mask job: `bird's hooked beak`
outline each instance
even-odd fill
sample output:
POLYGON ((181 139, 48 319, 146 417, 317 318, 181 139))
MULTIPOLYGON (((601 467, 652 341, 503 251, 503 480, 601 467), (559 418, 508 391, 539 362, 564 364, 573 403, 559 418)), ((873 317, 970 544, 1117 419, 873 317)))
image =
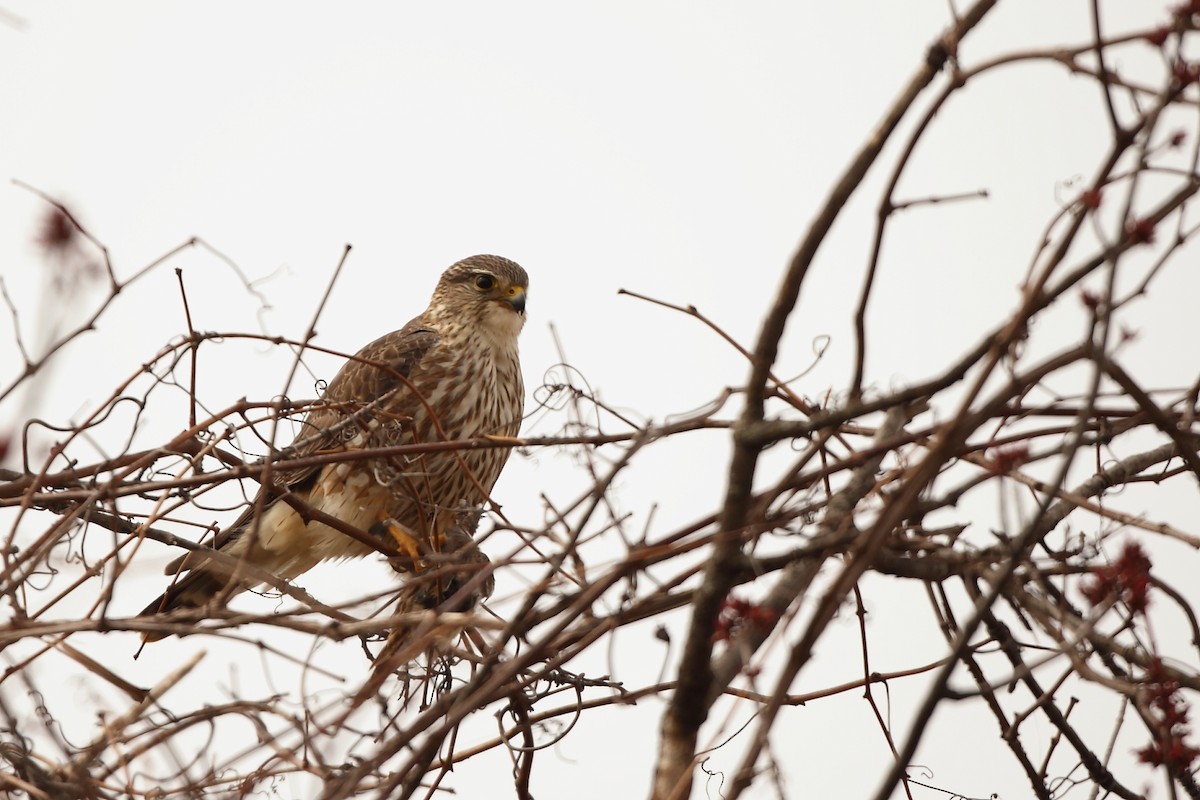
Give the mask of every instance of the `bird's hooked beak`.
POLYGON ((524 316, 525 311, 527 288, 516 284, 508 286, 502 293, 502 297, 498 298, 501 302, 505 303, 514 311, 519 315, 524 316))

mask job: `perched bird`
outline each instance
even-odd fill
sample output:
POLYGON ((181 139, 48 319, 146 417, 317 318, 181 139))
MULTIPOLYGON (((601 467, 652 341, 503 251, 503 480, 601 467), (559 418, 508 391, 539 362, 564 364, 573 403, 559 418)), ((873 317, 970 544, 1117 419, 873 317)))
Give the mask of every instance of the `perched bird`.
MULTIPOLYGON (((524 389, 516 344, 524 322, 528 277, 522 266, 495 255, 477 255, 458 262, 443 272, 426 310, 402 328, 367 345, 343 366, 301 425, 293 457, 414 444, 430 444, 486 436, 515 437, 522 419, 524 389)), ((464 510, 483 507, 509 455, 509 448, 492 447, 337 461, 324 465, 289 470, 281 464, 259 498, 234 524, 216 537, 213 547, 238 562, 190 553, 168 565, 167 574, 187 572, 142 611, 142 617, 181 608, 197 608, 260 583, 237 569, 244 562, 283 579, 292 579, 324 560, 366 556, 374 551, 369 545, 320 520, 326 516, 399 548, 413 572, 433 553, 457 550, 465 561, 478 565, 487 561, 458 521, 464 510)), ((164 635, 151 633, 143 638, 153 642, 164 635)))

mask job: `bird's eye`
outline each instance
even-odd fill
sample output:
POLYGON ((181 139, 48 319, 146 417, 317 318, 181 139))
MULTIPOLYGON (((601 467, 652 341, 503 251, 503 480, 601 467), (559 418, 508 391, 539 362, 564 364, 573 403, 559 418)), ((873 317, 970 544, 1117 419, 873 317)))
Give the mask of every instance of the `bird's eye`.
POLYGON ((484 291, 488 291, 495 287, 495 279, 491 276, 484 274, 480 274, 475 277, 474 283, 477 288, 484 291))

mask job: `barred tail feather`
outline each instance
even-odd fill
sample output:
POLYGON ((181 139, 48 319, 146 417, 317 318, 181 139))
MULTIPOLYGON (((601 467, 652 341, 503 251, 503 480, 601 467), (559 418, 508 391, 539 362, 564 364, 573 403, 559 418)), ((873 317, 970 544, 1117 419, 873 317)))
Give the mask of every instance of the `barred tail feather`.
MULTIPOLYGON (((173 584, 157 598, 145 607, 138 616, 145 617, 168 613, 175 610, 201 608, 227 588, 231 575, 228 569, 220 568, 213 564, 207 564, 196 568, 173 584)), ((158 641, 170 635, 166 633, 147 632, 143 634, 143 642, 158 641)), ((234 592, 241 591, 245 586, 235 587, 234 592)))

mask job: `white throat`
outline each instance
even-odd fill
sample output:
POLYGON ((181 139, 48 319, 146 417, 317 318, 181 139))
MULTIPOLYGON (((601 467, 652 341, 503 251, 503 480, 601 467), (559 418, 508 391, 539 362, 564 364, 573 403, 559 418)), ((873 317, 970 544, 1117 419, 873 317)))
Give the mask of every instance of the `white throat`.
POLYGON ((499 304, 492 303, 485 312, 482 322, 482 328, 486 333, 486 338, 500 349, 515 348, 519 334, 525 322, 525 317, 499 304))

